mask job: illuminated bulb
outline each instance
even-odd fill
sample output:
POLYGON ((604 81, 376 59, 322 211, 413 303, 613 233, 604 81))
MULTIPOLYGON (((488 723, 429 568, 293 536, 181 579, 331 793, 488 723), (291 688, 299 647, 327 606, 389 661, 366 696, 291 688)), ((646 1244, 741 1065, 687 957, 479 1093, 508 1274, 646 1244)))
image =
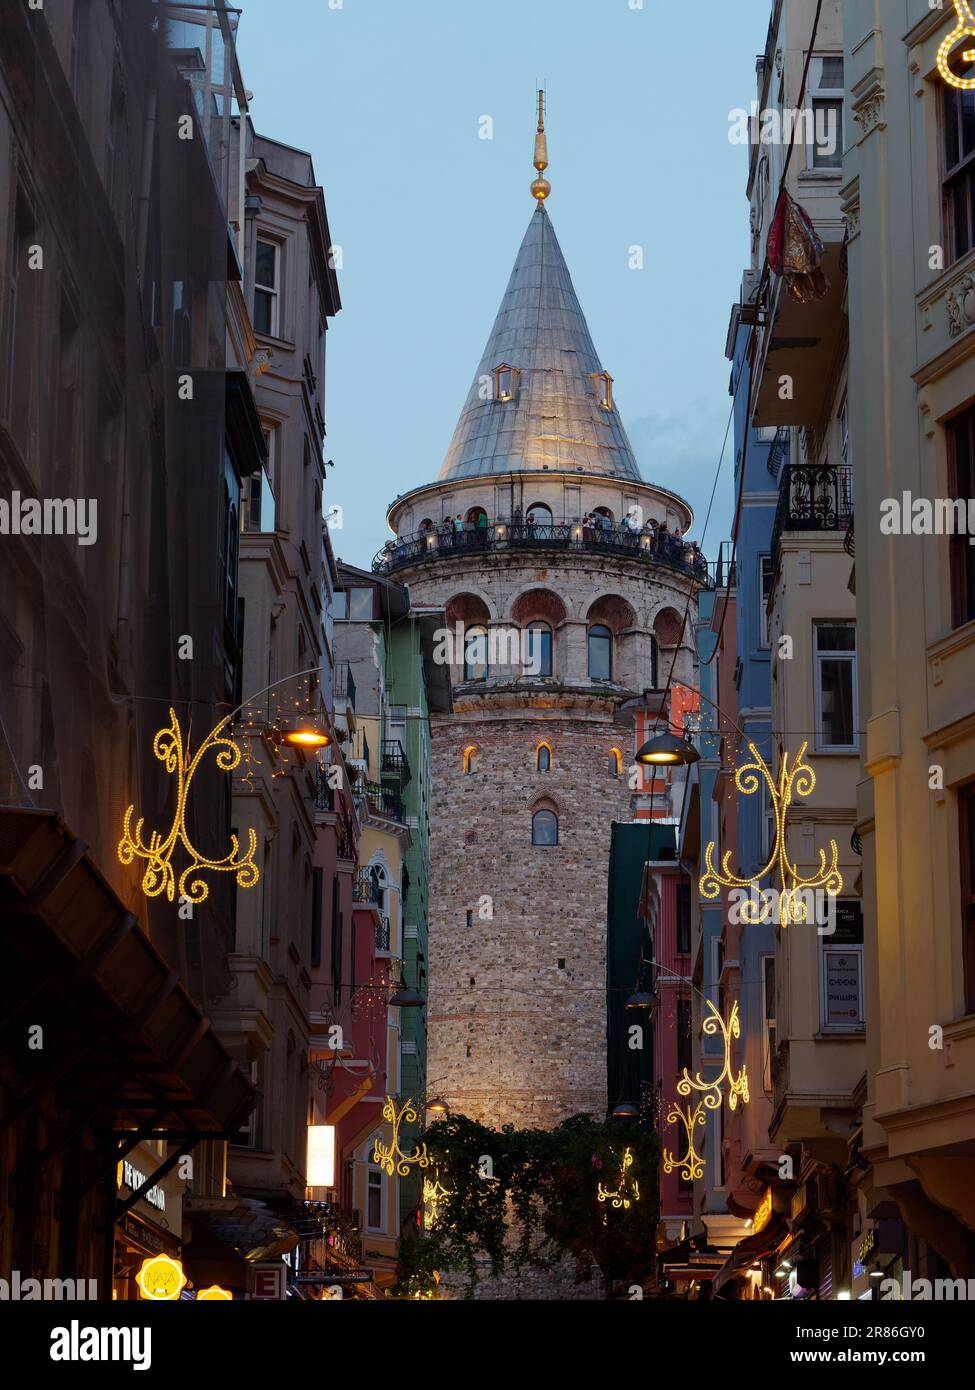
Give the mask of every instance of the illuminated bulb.
MULTIPOLYGON (((975 78, 971 79, 962 78, 956 75, 949 66, 948 59, 957 44, 966 38, 975 38, 975 14, 968 0, 953 0, 958 22, 956 26, 945 38, 939 48, 937 56, 937 66, 945 82, 953 87, 963 90, 975 90, 975 78)), ((961 56, 966 63, 975 62, 975 50, 963 51, 961 56)))

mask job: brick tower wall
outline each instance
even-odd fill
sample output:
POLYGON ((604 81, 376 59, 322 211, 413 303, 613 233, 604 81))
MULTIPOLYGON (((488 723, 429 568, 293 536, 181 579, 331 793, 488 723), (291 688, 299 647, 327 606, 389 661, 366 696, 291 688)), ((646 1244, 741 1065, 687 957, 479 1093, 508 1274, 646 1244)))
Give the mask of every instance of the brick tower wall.
POLYGON ((549 1128, 580 1111, 603 1117, 606 1106, 606 936, 608 865, 611 821, 629 818, 627 776, 609 774, 610 748, 628 748, 632 733, 603 718, 566 713, 540 717, 521 714, 491 719, 457 716, 436 723, 433 741, 431 920, 437 927, 430 935, 429 1073, 439 1092, 463 1113, 485 1124, 549 1128), (531 843, 532 809, 544 797, 559 816, 559 845, 538 848, 531 843), (552 747, 551 771, 537 771, 537 746, 544 738, 552 747), (475 771, 464 773, 464 749, 477 746, 475 771))

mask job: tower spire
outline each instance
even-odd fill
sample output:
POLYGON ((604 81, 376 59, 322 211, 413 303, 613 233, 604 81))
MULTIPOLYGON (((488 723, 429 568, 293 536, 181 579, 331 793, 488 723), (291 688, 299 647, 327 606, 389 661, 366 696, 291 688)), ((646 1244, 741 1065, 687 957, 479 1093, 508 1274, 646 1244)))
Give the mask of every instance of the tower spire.
POLYGON ((538 122, 535 140, 534 163, 538 176, 531 185, 531 192, 541 206, 552 190, 548 180, 544 178, 544 172, 548 165, 548 155, 544 119, 544 90, 538 90, 538 122))

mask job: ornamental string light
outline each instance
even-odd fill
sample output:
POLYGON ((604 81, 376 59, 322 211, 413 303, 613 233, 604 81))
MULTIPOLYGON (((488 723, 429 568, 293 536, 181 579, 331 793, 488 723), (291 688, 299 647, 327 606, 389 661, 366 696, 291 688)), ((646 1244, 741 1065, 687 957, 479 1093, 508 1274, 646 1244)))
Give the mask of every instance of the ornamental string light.
POLYGON ((604 1188, 600 1182, 597 1188, 597 1198, 600 1203, 609 1202, 614 1209, 628 1210, 631 1204, 640 1200, 639 1186, 637 1180, 629 1176, 628 1171, 634 1162, 631 1148, 627 1147, 624 1151, 621 1162, 618 1185, 615 1189, 604 1188))
POLYGON ((123 836, 118 847, 118 859, 126 867, 138 858, 146 863, 140 886, 147 897, 154 898, 164 894, 171 903, 176 894, 194 904, 201 904, 208 897, 209 887, 203 878, 194 876, 200 871, 234 873, 239 888, 254 888, 261 874, 253 858, 257 844, 256 830, 248 830, 248 849, 241 855, 238 837, 231 833, 229 853, 221 859, 207 858, 193 845, 186 827, 186 807, 192 781, 205 755, 216 749, 216 765, 222 772, 232 772, 240 763, 241 751, 237 743, 223 732, 231 722, 231 715, 221 721, 206 737, 192 758, 188 736, 185 743, 177 715, 170 707, 170 724, 156 733, 153 743, 154 755, 177 780, 177 802, 173 822, 165 839, 159 831, 153 831, 147 844, 143 839, 144 818, 139 817, 133 834, 131 823, 135 808, 131 804, 124 815, 123 836), (177 845, 181 845, 191 861, 177 879, 171 860, 177 845))
POLYGON ((448 1198, 454 1195, 453 1191, 449 1190, 441 1183, 439 1173, 436 1173, 432 1182, 429 1178, 424 1178, 422 1196, 422 1202, 427 1211, 427 1225, 430 1230, 436 1225, 439 1218, 441 1204, 448 1198))
POLYGON ((703 1106, 709 1110, 719 1110, 723 1097, 722 1084, 727 1080, 729 1088, 729 1106, 732 1111, 736 1110, 739 1096, 743 1105, 747 1105, 750 1099, 746 1067, 742 1066, 736 1077, 733 1073, 731 1065, 731 1042, 740 1036, 739 1006, 736 1000, 727 1025, 712 1001, 706 1001, 710 1012, 701 1025, 703 1033, 714 1037, 720 1030, 724 1045, 724 1054, 721 1072, 711 1081, 705 1081, 699 1072, 692 1079, 688 1069, 684 1067, 681 1079, 677 1082, 676 1089, 680 1096, 689 1097, 694 1092, 702 1093, 703 1106))
POLYGON ((807 893, 819 888, 834 897, 843 891, 843 879, 838 867, 837 841, 831 839, 829 864, 824 850, 819 851, 819 870, 809 877, 803 877, 789 858, 787 840, 789 814, 794 797, 805 798, 811 795, 816 785, 815 772, 805 760, 807 744, 804 740, 790 770, 788 752, 783 753, 777 785, 754 743, 747 744, 754 761, 736 768, 734 783, 741 795, 754 795, 764 783, 768 790, 775 818, 776 836, 767 862, 757 874, 747 878, 737 876, 730 870, 731 850, 722 855, 720 870, 714 867, 715 841, 708 842, 705 857, 705 872, 698 883, 701 896, 710 900, 717 898, 722 888, 747 888, 758 893, 758 900, 745 901, 740 908, 742 922, 756 924, 770 920, 773 908, 773 892, 760 887, 760 881, 777 870, 780 884, 778 895, 778 920, 781 927, 808 921, 807 893))
POLYGON ((699 1100, 693 1108, 688 1104, 682 1108, 676 1100, 671 1104, 666 1121, 667 1125, 680 1124, 684 1130, 686 1149, 682 1156, 676 1157, 666 1149, 662 1149, 662 1164, 664 1172, 668 1174, 676 1168, 680 1168, 680 1176, 688 1183, 703 1177, 706 1163, 705 1157, 696 1152, 694 1142, 694 1126, 705 1126, 705 1104, 699 1100))
MULTIPOLYGON (((958 22, 955 27, 945 38, 939 48, 937 56, 937 67, 944 81, 951 86, 964 90, 975 90, 975 78, 963 78, 956 74, 949 65, 949 58, 958 43, 966 39, 975 39, 975 13, 969 0, 953 0, 956 15, 958 22)), ((975 49, 969 49, 961 53, 962 60, 969 64, 975 61, 975 49)))
POLYGON ((394 1172, 407 1177, 413 1164, 424 1170, 431 1163, 426 1144, 419 1144, 412 1154, 406 1154, 401 1150, 399 1142, 399 1131, 402 1123, 412 1124, 419 1121, 419 1113, 413 1100, 408 1098, 398 1111, 393 1097, 387 1097, 383 1110, 383 1120, 392 1125, 392 1137, 388 1146, 378 1136, 374 1145, 373 1162, 383 1168, 390 1177, 394 1172))

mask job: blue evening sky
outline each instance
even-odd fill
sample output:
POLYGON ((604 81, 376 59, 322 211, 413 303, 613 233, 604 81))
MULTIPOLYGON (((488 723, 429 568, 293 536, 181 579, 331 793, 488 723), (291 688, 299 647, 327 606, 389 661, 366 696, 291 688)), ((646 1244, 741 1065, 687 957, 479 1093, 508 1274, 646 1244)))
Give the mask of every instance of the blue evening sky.
MULTIPOLYGON (((547 205, 644 476, 687 497, 696 511, 695 538, 701 531, 730 408, 725 340, 730 309, 748 260, 747 149, 728 140, 729 112, 755 97, 755 59, 765 44, 770 0, 709 0, 705 6, 633 0, 341 0, 237 0, 242 6, 238 50, 257 131, 311 152, 326 198, 331 234, 345 258, 339 277, 343 307, 328 336, 326 457, 336 461, 326 480, 326 504, 342 505, 345 525, 332 536, 340 558, 366 567, 388 536, 384 506, 398 494, 436 478, 531 214, 536 88, 545 84, 552 195, 547 205), (644 247, 644 270, 627 267, 633 245, 644 247), (483 116, 493 119, 493 140, 478 138, 483 116)), ((730 442, 704 549, 713 557, 733 515, 730 442)))

